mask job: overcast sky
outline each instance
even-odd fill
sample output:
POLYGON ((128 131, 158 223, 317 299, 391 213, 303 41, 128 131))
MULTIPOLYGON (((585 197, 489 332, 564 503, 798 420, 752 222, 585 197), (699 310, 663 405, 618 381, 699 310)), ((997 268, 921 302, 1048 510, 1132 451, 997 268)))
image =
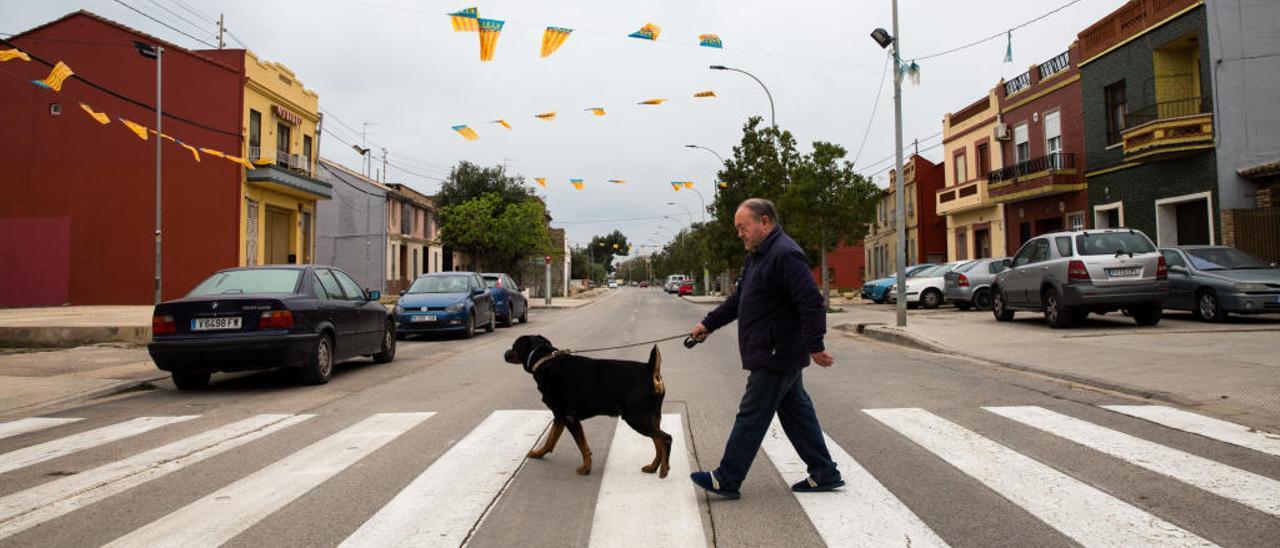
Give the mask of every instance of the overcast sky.
MULTIPOLYGON (((893 148, 892 82, 886 79, 878 110, 872 111, 887 54, 867 36, 875 27, 891 28, 890 0, 621 0, 178 0, 212 19, 225 14, 231 47, 247 46, 262 58, 283 63, 318 94, 330 128, 346 140, 358 140, 362 123, 369 122, 369 144, 388 148, 390 161, 416 174, 392 168, 387 178, 433 194, 450 166, 464 159, 486 165, 503 163, 525 178, 547 177, 550 188, 540 189, 558 226, 566 228, 573 243, 619 228, 638 246, 670 240, 669 232, 689 223, 681 203, 700 221, 702 204, 693 192, 674 192, 668 182, 690 179, 709 202, 718 161, 708 152, 684 148, 685 143, 706 146, 728 157, 749 115, 769 116, 769 103, 758 85, 744 74, 708 70, 708 64, 723 64, 752 72, 768 86, 775 100, 778 125, 794 133, 806 153, 814 140, 834 141, 856 154, 870 118, 871 131, 857 166, 871 168, 882 186, 893 148), (481 63, 476 34, 453 32, 446 13, 477 5, 482 17, 506 21, 493 62, 481 63), (542 32, 547 25, 576 29, 560 50, 549 58, 539 58, 542 32), (657 43, 625 37, 648 21, 663 28, 657 43), (719 34, 724 50, 697 47, 699 34, 719 34), (468 123, 481 137, 468 143, 449 127, 468 123), (661 106, 635 106, 649 97, 672 100, 661 106), (693 92, 711 89, 720 97, 693 100, 693 92), (558 111, 555 122, 536 120, 534 113, 558 111), (616 221, 671 214, 677 220, 616 221), (583 108, 605 106, 605 117, 592 117, 583 108), (584 178, 586 190, 574 191, 568 179, 584 178), (498 117, 510 121, 513 131, 488 122, 498 117)), ((1123 0, 1083 0, 1013 34, 1013 63, 1002 63, 1007 42, 1002 38, 952 54, 920 62, 921 85, 904 84, 904 141, 937 135, 943 115, 979 98, 1003 77, 1012 77, 1066 49, 1081 29, 1123 4, 1123 0)), ((901 0, 900 9, 903 58, 921 57, 995 34, 1058 7, 1071 0, 901 0)), ((82 8, 193 49, 206 47, 111 0, 9 1, 0 32, 16 33, 82 8)), ((215 43, 217 28, 171 0, 121 0, 196 37, 215 43)), ((360 159, 350 148, 326 134, 320 154, 359 170, 360 159)), ((923 153, 939 161, 941 147, 923 153)), ((941 140, 922 141, 922 149, 941 140)))

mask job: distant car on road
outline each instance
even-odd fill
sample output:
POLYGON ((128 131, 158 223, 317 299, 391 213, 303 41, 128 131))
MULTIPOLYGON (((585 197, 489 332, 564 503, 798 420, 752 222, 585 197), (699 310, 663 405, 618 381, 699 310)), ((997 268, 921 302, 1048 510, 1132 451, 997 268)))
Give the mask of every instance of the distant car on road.
MULTIPOLYGON (((865 300, 870 300, 878 304, 882 304, 886 302, 888 294, 891 288, 896 282, 896 272, 887 277, 873 280, 864 284, 861 293, 861 298, 865 300)), ((936 263, 923 263, 910 266, 904 271, 908 279, 916 273, 928 268, 936 266, 936 263)))
POLYGON ((1103 229, 1054 233, 1036 237, 1024 244, 1012 260, 1009 268, 998 274, 992 286, 993 312, 998 321, 1011 321, 1016 310, 1042 311, 1048 324, 1054 328, 1068 327, 1086 318, 1089 313, 1103 313, 1123 309, 1129 311, 1139 325, 1150 326, 1160 322, 1163 305, 1170 293, 1166 260, 1144 234, 1132 229, 1103 229))
POLYGON ((1184 246, 1160 250, 1169 267, 1170 296, 1165 304, 1166 308, 1192 311, 1198 319, 1208 322, 1220 322, 1225 320, 1229 313, 1250 314, 1280 311, 1280 268, 1275 264, 1269 264, 1237 249, 1224 246, 1184 246))
POLYGON ((696 285, 693 281, 685 280, 680 283, 679 287, 677 292, 679 296, 693 295, 696 289, 696 285))
POLYGON ((466 338, 474 337, 477 326, 483 325, 486 332, 493 332, 496 327, 497 316, 493 297, 479 274, 472 272, 442 272, 420 275, 401 296, 396 305, 395 314, 398 334, 402 335, 447 332, 459 332, 466 338))
POLYGON ((981 310, 988 310, 991 306, 990 286, 996 275, 1005 268, 1005 258, 985 258, 976 260, 960 266, 945 275, 944 297, 955 305, 958 309, 967 310, 974 308, 981 310))
POLYGON ((649 287, 649 283, 646 281, 643 281, 639 282, 639 287, 642 288, 647 288, 649 287))
POLYGON ((608 288, 611 289, 617 289, 619 285, 615 280, 609 280, 608 283, 608 288))
MULTIPOLYGON (((909 306, 922 306, 927 309, 938 308, 944 301, 944 295, 945 275, 958 267, 968 263, 968 261, 958 261, 941 264, 930 268, 917 271, 907 279, 906 284, 907 301, 909 306)), ((890 287, 888 291, 888 300, 896 303, 897 295, 896 287, 890 287)))
POLYGON ((528 318, 528 301, 515 280, 505 273, 486 273, 482 276, 494 300, 495 309, 499 324, 505 327, 509 327, 516 321, 527 324, 528 318))
POLYGON ((667 293, 677 293, 679 290, 680 284, 686 280, 686 276, 682 274, 673 274, 668 276, 664 285, 664 288, 667 293))
POLYGON ((180 391, 204 388, 214 373, 287 367, 296 369, 302 381, 313 385, 328 382, 335 364, 359 356, 371 356, 377 364, 393 361, 396 349, 396 325, 390 312, 379 301, 381 292, 364 290, 349 275, 337 268, 307 265, 232 268, 220 271, 202 281, 184 297, 159 303, 153 310, 152 338, 147 350, 158 368, 169 372, 180 391))

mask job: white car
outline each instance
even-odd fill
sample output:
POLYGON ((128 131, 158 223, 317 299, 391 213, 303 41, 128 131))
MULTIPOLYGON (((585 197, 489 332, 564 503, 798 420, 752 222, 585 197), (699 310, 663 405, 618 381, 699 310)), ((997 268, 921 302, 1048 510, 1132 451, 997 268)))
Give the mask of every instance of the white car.
MULTIPOLYGON (((938 308, 944 301, 945 279, 946 274, 961 265, 969 263, 969 261, 956 261, 935 266, 915 274, 914 276, 906 280, 907 305, 917 304, 929 309, 938 308)), ((890 302, 897 302, 897 290, 896 286, 889 290, 887 298, 890 302)))
POLYGON ((608 288, 611 289, 617 289, 618 287, 618 283, 614 280, 610 280, 608 283, 608 288))

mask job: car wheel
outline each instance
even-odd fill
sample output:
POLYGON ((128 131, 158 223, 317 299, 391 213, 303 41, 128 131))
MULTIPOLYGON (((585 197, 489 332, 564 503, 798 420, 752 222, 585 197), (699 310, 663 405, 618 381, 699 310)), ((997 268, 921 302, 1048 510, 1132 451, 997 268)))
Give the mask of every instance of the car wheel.
POLYGON ((1042 296, 1042 302, 1044 309, 1044 314, 1046 321, 1051 328, 1058 329, 1072 327, 1074 318, 1074 311, 1070 308, 1064 305, 1061 297, 1055 289, 1047 289, 1042 296))
POLYGON ((504 315, 500 324, 501 327, 508 328, 512 326, 514 322, 514 314, 516 306, 513 301, 508 304, 508 311, 506 315, 504 315))
POLYGON ((977 291, 973 296, 972 305, 978 309, 990 309, 992 305, 992 300, 991 293, 989 289, 984 288, 977 291))
POLYGON ((469 339, 474 337, 476 332, 476 322, 474 310, 468 314, 468 322, 465 330, 462 337, 469 339))
POLYGON ((1148 304, 1131 309, 1135 322, 1141 326, 1153 326, 1159 323, 1162 317, 1162 306, 1158 304, 1148 304))
POLYGON ((211 373, 179 372, 172 372, 172 379, 175 385, 179 390, 186 391, 199 390, 207 387, 211 377, 211 373))
POLYGON ((941 293, 935 289, 928 289, 921 295, 921 303, 924 308, 929 309, 936 309, 943 303, 943 297, 941 293))
POLYGON ((527 302, 522 309, 521 314, 519 318, 519 322, 523 324, 528 323, 528 306, 527 302))
POLYGON ((1005 322, 1012 321, 1014 317, 1014 311, 1008 308, 1003 291, 998 288, 992 292, 992 311, 997 321, 1005 322))
POLYGON ((1195 314, 1201 321, 1217 323, 1224 321, 1227 317, 1226 311, 1222 309, 1220 302, 1213 290, 1209 289, 1202 289, 1197 295, 1195 314))
POLYGON ((374 362, 379 364, 391 362, 395 356, 398 336, 396 332, 394 322, 388 322, 385 329, 381 348, 380 352, 372 356, 374 362))
POLYGON ((497 324, 497 317, 495 309, 491 308, 490 311, 490 322, 486 325, 485 330, 487 333, 491 333, 495 331, 497 324))
POLYGON ((324 384, 328 382, 332 373, 334 361, 333 342, 329 335, 323 333, 318 339, 309 363, 300 370, 301 381, 308 384, 324 384))

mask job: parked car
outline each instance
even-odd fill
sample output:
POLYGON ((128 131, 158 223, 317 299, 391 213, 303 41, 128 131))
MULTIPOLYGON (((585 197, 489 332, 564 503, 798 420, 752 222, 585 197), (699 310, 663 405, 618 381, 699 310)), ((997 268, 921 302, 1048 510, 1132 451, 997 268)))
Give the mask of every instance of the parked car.
MULTIPOLYGON (((970 261, 956 261, 942 264, 918 271, 906 280, 906 295, 908 306, 922 306, 928 309, 938 308, 944 301, 944 295, 945 275, 952 270, 969 262, 970 261)), ((897 287, 891 286, 888 291, 888 301, 896 303, 897 299, 897 287)))
POLYGON ((1229 313, 1250 314, 1280 311, 1280 269, 1237 249, 1224 246, 1185 246, 1173 248, 1164 248, 1160 250, 1168 265, 1170 292, 1165 308, 1191 310, 1201 321, 1220 322, 1225 320, 1229 313))
POLYGON ((175 385, 182 391, 206 387, 213 373, 289 367, 296 369, 302 381, 321 385, 329 380, 334 364, 359 356, 371 356, 378 364, 392 361, 396 351, 396 326, 390 312, 379 301, 380 291, 365 291, 346 273, 336 268, 306 265, 231 268, 210 275, 182 298, 162 302, 154 307, 149 354, 159 369, 170 372, 175 385))
POLYGON ((676 293, 679 291, 680 285, 686 278, 686 276, 682 274, 673 274, 668 276, 664 285, 664 288, 667 293, 676 293))
POLYGON ((618 285, 617 281, 613 280, 609 280, 608 283, 608 288, 611 289, 617 289, 618 285))
POLYGON ((516 321, 527 324, 528 318, 528 301, 515 280, 505 273, 486 273, 482 275, 493 299, 498 322, 502 327, 509 327, 516 321))
POLYGON ((991 303, 990 286, 996 275, 1005 268, 1005 258, 985 258, 976 260, 960 266, 945 274, 944 298, 951 302, 960 310, 967 310, 974 308, 981 310, 990 309, 991 303))
POLYGON ((691 295, 695 293, 696 287, 696 283, 690 280, 685 280, 680 283, 679 287, 677 292, 679 296, 691 295))
MULTIPOLYGON (((887 277, 878 279, 865 283, 861 291, 861 298, 865 300, 870 300, 878 304, 886 303, 887 295, 890 289, 896 282, 896 272, 891 274, 887 277)), ((937 266, 936 263, 922 263, 914 265, 908 267, 905 271, 907 279, 911 277, 916 273, 930 267, 937 266)))
POLYGON ((1016 310, 1041 311, 1052 328, 1068 327, 1094 313, 1104 313, 1121 309, 1128 310, 1139 325, 1150 326, 1159 322, 1169 291, 1166 260, 1144 234, 1132 229, 1105 229, 1054 233, 1037 237, 1025 243, 1011 261, 1010 267, 998 274, 992 285, 993 313, 998 321, 1011 321, 1016 310))
POLYGON ((477 326, 483 325, 487 333, 495 330, 497 317, 494 299, 480 275, 473 272, 443 272, 420 275, 401 295, 395 308, 395 315, 398 334, 403 335, 448 332, 460 332, 466 339, 474 336, 477 326))
POLYGON ((649 287, 649 283, 646 281, 643 281, 639 282, 639 287, 642 288, 647 288, 649 287))

